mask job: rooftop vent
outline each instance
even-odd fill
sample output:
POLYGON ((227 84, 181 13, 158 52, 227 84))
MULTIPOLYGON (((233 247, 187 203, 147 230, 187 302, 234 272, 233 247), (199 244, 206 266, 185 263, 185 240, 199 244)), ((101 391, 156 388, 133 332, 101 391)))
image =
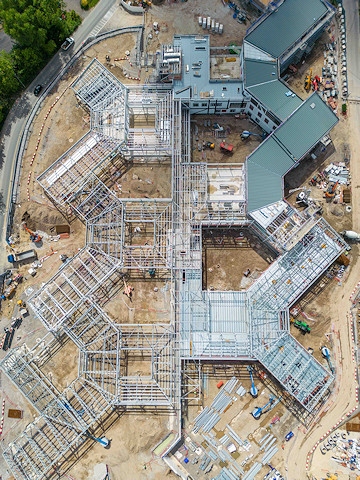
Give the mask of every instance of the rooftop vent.
POLYGON ((311 105, 310 103, 310 108, 314 109, 316 105, 314 104, 316 103, 312 103, 311 105))

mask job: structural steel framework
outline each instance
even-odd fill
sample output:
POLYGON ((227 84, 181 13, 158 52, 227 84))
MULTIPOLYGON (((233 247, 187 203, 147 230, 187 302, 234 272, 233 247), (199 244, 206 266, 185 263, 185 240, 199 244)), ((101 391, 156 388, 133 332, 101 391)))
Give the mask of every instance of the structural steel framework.
POLYGON ((73 85, 75 94, 91 111, 91 130, 37 179, 56 206, 63 207, 86 223, 86 246, 65 265, 28 300, 35 315, 53 335, 68 335, 79 349, 79 376, 61 393, 40 369, 48 352, 47 340, 33 352, 25 347, 11 350, 0 366, 36 409, 39 416, 3 453, 16 479, 37 480, 51 477, 57 464, 68 457, 88 438, 89 432, 110 408, 139 406, 166 407, 180 413, 182 369, 185 373, 183 380, 195 393, 197 381, 185 364, 195 365, 200 380, 200 362, 204 360, 258 360, 303 407, 311 413, 326 392, 334 378, 289 333, 289 308, 323 273, 346 248, 346 244, 323 219, 316 220, 312 212, 299 213, 286 205, 269 223, 247 218, 245 201, 210 200, 208 185, 209 173, 207 163, 191 163, 190 114, 188 106, 175 98, 169 88, 145 85, 125 87, 95 59, 73 85), (202 281, 202 227, 247 227, 282 253, 247 291, 204 291, 202 281), (171 291, 171 311, 168 323, 149 325, 119 324, 102 309, 125 284, 128 275, 150 271, 156 277, 166 278, 171 291), (116 182, 130 166, 132 160, 145 158, 161 160, 172 159, 172 197, 167 199, 144 199, 122 198, 116 182), (147 375, 137 375, 135 362, 147 360, 149 367, 147 375))

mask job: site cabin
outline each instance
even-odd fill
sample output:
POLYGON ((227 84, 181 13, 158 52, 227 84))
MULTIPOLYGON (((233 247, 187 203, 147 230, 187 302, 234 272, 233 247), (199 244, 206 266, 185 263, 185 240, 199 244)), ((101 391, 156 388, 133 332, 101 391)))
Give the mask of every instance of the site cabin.
POLYGON ((224 142, 222 142, 221 141, 220 146, 221 151, 223 151, 227 153, 232 153, 233 151, 234 146, 232 144, 228 144, 224 142))

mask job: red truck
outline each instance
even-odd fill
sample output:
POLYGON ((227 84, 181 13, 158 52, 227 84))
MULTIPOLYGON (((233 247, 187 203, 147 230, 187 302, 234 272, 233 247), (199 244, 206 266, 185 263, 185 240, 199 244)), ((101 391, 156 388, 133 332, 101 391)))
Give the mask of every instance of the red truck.
POLYGON ((225 142, 221 142, 220 145, 220 150, 226 153, 232 153, 233 151, 234 146, 232 144, 228 144, 225 142))

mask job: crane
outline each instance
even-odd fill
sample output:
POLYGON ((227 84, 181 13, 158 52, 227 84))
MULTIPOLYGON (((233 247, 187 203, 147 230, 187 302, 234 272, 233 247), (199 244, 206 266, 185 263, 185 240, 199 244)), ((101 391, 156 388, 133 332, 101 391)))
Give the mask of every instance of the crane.
POLYGON ((258 396, 258 392, 257 388, 254 383, 253 376, 253 371, 251 366, 249 365, 248 364, 247 369, 250 375, 251 383, 250 393, 253 398, 257 398, 258 396))
POLYGON ((272 409, 275 399, 273 396, 270 396, 269 401, 262 407, 255 407, 251 414, 255 419, 259 419, 262 414, 272 409))
POLYGON ((334 373, 334 368, 332 362, 331 363, 330 353, 329 349, 325 346, 322 346, 320 349, 323 357, 327 360, 328 365, 331 372, 334 373))
POLYGON ((22 225, 24 229, 24 230, 28 232, 30 236, 30 240, 34 242, 34 243, 38 243, 41 242, 42 238, 37 232, 33 232, 32 230, 28 228, 26 222, 23 222, 22 225))
POLYGON ((242 140, 248 139, 251 136, 258 136, 262 138, 263 139, 265 139, 267 135, 266 132, 262 132, 261 134, 244 130, 240 135, 242 140))

